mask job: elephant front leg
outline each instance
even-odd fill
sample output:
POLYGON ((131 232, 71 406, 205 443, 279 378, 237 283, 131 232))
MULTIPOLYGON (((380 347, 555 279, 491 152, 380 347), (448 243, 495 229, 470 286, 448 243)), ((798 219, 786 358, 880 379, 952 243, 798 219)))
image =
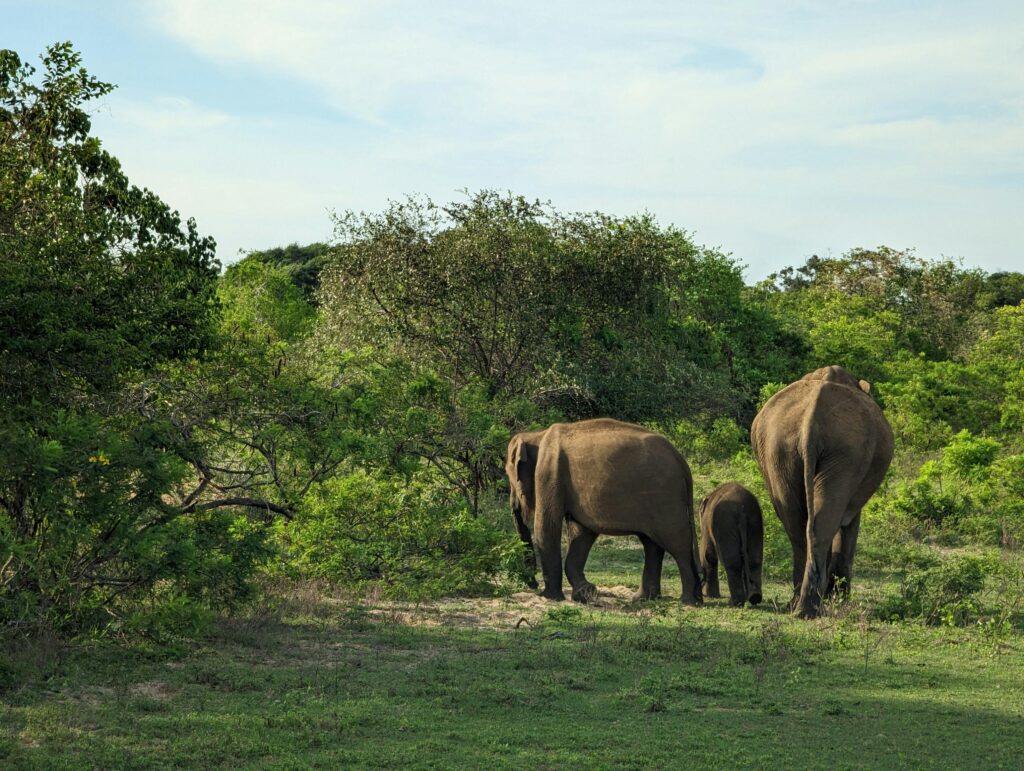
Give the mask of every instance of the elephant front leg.
POLYGON ((571 597, 573 601, 587 603, 597 599, 598 594, 597 587, 586 579, 584 572, 584 567, 592 546, 597 537, 596 533, 576 524, 574 528, 575 532, 570 539, 565 561, 565 574, 573 588, 571 597))
POLYGON ((534 538, 534 545, 539 556, 545 585, 540 594, 545 598, 560 601, 565 599, 562 589, 561 530, 562 524, 562 517, 546 517, 539 512, 535 517, 534 538))
POLYGON ((529 588, 538 589, 538 583, 536 579, 537 566, 537 558, 532 537, 524 521, 521 507, 516 500, 512 504, 513 518, 518 534, 523 545, 524 567, 523 577, 529 588))
POLYGON ((633 596, 633 600, 653 600, 661 595, 661 579, 665 550, 646 535, 640 534, 638 536, 643 546, 645 557, 639 592, 633 596))

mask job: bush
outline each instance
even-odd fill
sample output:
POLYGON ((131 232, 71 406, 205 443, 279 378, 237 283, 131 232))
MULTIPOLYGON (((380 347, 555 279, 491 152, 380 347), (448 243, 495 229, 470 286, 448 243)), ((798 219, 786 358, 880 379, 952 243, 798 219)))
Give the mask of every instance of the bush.
POLYGON ((952 493, 944 491, 941 482, 941 474, 938 464, 934 461, 928 461, 923 465, 917 478, 908 483, 901 484, 890 504, 895 514, 927 527, 938 527, 954 524, 967 513, 969 504, 960 492, 952 493))
POLYGON ((469 514, 464 502, 445 493, 425 470, 407 481, 359 470, 332 479, 308 499, 305 510, 292 522, 278 525, 278 535, 288 560, 288 569, 295 577, 324 579, 354 588, 379 587, 385 596, 421 599, 489 590, 496 578, 521 572, 522 546, 517 537, 469 514))
POLYGON ((204 608, 227 607, 249 596, 249 580, 267 554, 264 532, 233 512, 200 510, 188 512, 167 503, 167 495, 186 472, 179 457, 159 447, 167 440, 158 425, 57 412, 49 426, 49 439, 30 441, 0 421, 0 437, 20 458, 21 464, 7 463, 7 474, 31 481, 31 505, 25 505, 23 519, 0 517, 0 554, 11 554, 0 575, 0 625, 15 629, 46 626, 66 632, 113 625, 118 629, 141 628, 128 620, 142 606, 150 608, 162 598, 173 596, 204 608))
POLYGON ((908 570, 899 593, 890 596, 877 608, 877 614, 884 620, 891 621, 912 618, 919 618, 930 624, 964 625, 978 615, 981 610, 979 594, 984 587, 986 574, 994 570, 989 560, 970 556, 950 558, 928 568, 908 570))
POLYGON ((727 461, 748 449, 747 432, 730 417, 718 417, 712 421, 700 422, 681 420, 667 426, 655 423, 647 424, 652 430, 665 434, 682 453, 690 465, 727 461))
POLYGON ((973 435, 963 429, 942 450, 941 459, 933 459, 923 463, 916 478, 897 486, 894 495, 871 502, 868 509, 884 512, 889 529, 901 525, 907 534, 918 537, 929 535, 948 541, 966 540, 980 544, 1014 546, 1021 541, 1024 507, 1021 503, 1024 487, 1019 480, 1024 469, 1024 455, 998 456, 1003 446, 992 438, 973 435))
POLYGON ((943 466, 947 473, 953 473, 966 480, 973 481, 982 481, 989 477, 989 468, 995 459, 1001 447, 999 442, 990 438, 972 435, 968 430, 964 429, 954 436, 952 440, 943 450, 943 466))

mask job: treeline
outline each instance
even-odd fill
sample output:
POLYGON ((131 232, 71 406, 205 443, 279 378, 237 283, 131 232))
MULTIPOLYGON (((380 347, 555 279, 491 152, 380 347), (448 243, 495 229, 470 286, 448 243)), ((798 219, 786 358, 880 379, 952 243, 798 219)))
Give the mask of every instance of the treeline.
POLYGON ((602 414, 661 429, 703 468, 751 468, 746 432, 759 404, 782 385, 823 364, 839 364, 872 381, 899 441, 892 479, 866 516, 892 540, 934 538, 1012 548, 1024 540, 1024 370, 1024 274, 984 272, 883 247, 805 263, 748 288, 739 262, 649 218, 568 213, 516 195, 482 191, 450 204, 410 197, 378 213, 339 215, 333 242, 256 252, 220 273, 212 243, 147 190, 134 187, 91 132, 86 104, 111 90, 85 71, 70 44, 49 48, 41 79, 11 51, 0 52, 0 609, 0 629, 112 630, 153 636, 197 629, 207 615, 249 600, 261 575, 313 578, 418 597, 484 589, 521 571, 521 549, 507 522, 500 461, 515 430, 602 414))

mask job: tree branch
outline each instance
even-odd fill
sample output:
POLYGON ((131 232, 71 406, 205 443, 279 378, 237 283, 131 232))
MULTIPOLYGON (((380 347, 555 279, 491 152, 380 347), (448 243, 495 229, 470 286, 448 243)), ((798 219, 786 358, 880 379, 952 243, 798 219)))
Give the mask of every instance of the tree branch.
POLYGON ((243 497, 229 497, 196 503, 184 508, 183 511, 204 510, 210 510, 223 507, 234 506, 242 506, 263 509, 282 515, 288 520, 292 520, 294 515, 292 507, 260 499, 243 497))

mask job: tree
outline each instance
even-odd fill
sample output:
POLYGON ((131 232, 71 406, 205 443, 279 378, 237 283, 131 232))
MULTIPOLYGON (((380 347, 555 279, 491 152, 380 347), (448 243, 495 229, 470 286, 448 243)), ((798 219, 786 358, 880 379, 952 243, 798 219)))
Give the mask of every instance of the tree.
POLYGON ((759 292, 770 308, 791 321, 812 345, 808 368, 834 363, 843 364, 862 377, 886 378, 887 362, 894 358, 897 350, 916 355, 923 352, 930 360, 942 360, 962 356, 973 339, 978 312, 985 300, 985 277, 981 271, 964 269, 952 260, 923 260, 908 250, 901 251, 882 246, 875 249, 854 249, 839 258, 811 257, 801 269, 787 268, 760 285, 759 292))
POLYGON ((654 419, 660 415, 695 413, 731 400, 727 364, 715 331, 729 312, 706 312, 724 301, 729 308, 741 302, 742 283, 737 266, 719 253, 695 246, 681 230, 659 228, 649 216, 620 219, 599 215, 562 215, 549 206, 484 190, 466 202, 444 205, 409 198, 378 215, 345 214, 337 219, 338 248, 324 274, 321 294, 331 335, 354 344, 379 342, 414 363, 435 369, 458 388, 477 379, 492 397, 502 394, 526 395, 539 404, 550 404, 575 417, 606 413, 633 419, 654 419))
POLYGON ((175 499, 184 511, 248 507, 264 525, 278 516, 292 519, 311 487, 329 477, 360 440, 359 411, 350 410, 354 390, 332 381, 344 358, 324 356, 322 351, 310 351, 307 340, 317 314, 285 270, 249 257, 228 269, 217 287, 223 311, 215 343, 204 359, 173 363, 152 374, 147 385, 157 397, 150 402, 150 417, 163 419, 172 428, 180 455, 192 469, 174 488, 175 499))
POLYGON ((188 512, 167 502, 166 493, 188 473, 169 422, 153 415, 154 393, 143 385, 148 376, 170 363, 201 356, 214 337, 216 316, 214 244, 149 191, 129 184, 118 163, 92 134, 86 105, 113 87, 90 76, 68 42, 47 49, 41 78, 12 51, 0 51, 0 525, 0 625, 21 626, 46 622, 62 626, 127 620, 140 609, 134 600, 155 595, 228 600, 243 589, 246 572, 258 557, 259 537, 228 513, 188 512))
POLYGON ((984 281, 984 288, 982 292, 982 297, 985 307, 996 308, 1006 306, 1018 306, 1024 299, 1024 274, 1017 272, 995 272, 987 276, 984 281))
POLYGON ((695 246, 684 231, 659 227, 650 216, 616 218, 598 214, 565 214, 518 196, 483 191, 462 202, 440 205, 419 198, 393 203, 383 214, 344 214, 337 219, 338 245, 321 277, 322 336, 349 349, 373 348, 380 361, 404 361, 418 390, 392 403, 395 445, 435 466, 476 508, 480 493, 500 478, 501 457, 510 432, 533 423, 607 415, 638 422, 690 418, 709 423, 722 411, 749 418, 763 382, 790 374, 803 349, 799 339, 783 331, 766 310, 750 304, 738 266, 728 256, 695 246))
POLYGON ((286 269, 292 282, 301 289, 307 300, 316 303, 316 293, 320 283, 320 274, 328 258, 330 247, 324 243, 316 242, 306 245, 292 244, 288 246, 256 251, 249 254, 246 260, 255 260, 274 266, 286 269))

